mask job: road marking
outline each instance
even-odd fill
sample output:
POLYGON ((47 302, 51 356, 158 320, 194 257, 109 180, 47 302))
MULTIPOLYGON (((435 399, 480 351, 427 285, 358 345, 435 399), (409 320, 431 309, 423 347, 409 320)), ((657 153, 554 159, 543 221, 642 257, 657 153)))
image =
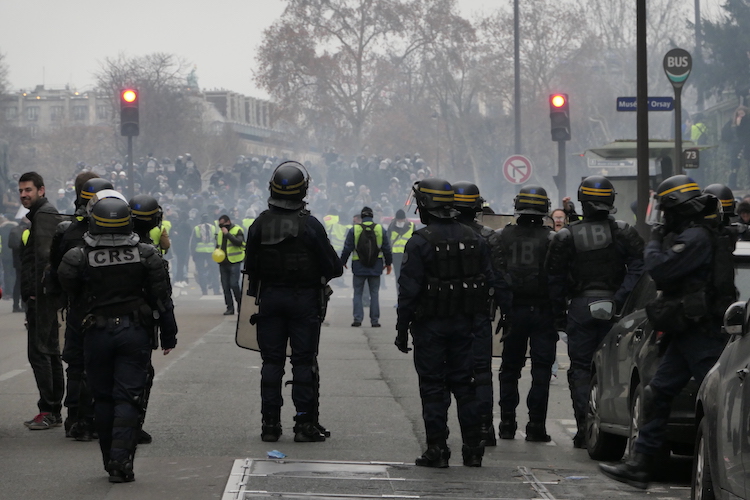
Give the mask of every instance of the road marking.
POLYGON ((524 477, 527 483, 531 484, 534 489, 543 499, 554 500, 555 498, 547 489, 542 482, 537 479, 534 475, 527 467, 523 466, 519 466, 518 470, 524 477))
POLYGON ((0 376, 0 382, 3 381, 7 380, 27 371, 24 369, 16 369, 18 370, 13 370, 8 372, 1 375, 0 376))
POLYGON ((189 355, 196 347, 205 343, 205 338, 210 335, 214 334, 224 328, 224 323, 221 323, 209 331, 201 337, 195 341, 192 345, 182 352, 180 356, 174 359, 154 376, 154 381, 158 380, 169 370, 177 363, 189 355))

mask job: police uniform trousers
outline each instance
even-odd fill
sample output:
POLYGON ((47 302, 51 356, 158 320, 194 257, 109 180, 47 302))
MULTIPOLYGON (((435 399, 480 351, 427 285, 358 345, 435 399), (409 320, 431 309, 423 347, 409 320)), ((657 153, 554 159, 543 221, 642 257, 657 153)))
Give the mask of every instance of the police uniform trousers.
POLYGON ((134 456, 139 432, 142 401, 151 353, 151 343, 148 331, 142 326, 126 316, 119 319, 110 318, 98 322, 85 331, 85 364, 88 380, 95 402, 95 416, 100 445, 105 463, 110 459, 121 461, 125 461, 134 456))
POLYGON ((489 314, 475 314, 472 325, 474 365, 474 378, 479 415, 487 418, 491 418, 493 410, 493 397, 492 374, 491 370, 492 362, 492 326, 489 314))
POLYGON ((670 342, 649 385, 652 391, 650 395, 644 394, 643 407, 643 418, 635 445, 636 452, 648 455, 655 455, 665 442, 666 428, 672 401, 694 376, 698 386, 716 362, 724 349, 727 338, 717 332, 711 333, 702 328, 695 328, 673 334, 670 342))
POLYGON ((257 325, 258 341, 262 359, 261 382, 262 415, 278 417, 283 404, 282 391, 282 381, 285 371, 286 352, 287 344, 291 345, 292 385, 292 399, 298 413, 305 413, 317 416, 319 377, 317 363, 317 353, 321 326, 319 314, 319 290, 311 288, 277 287, 268 285, 261 288, 257 325))
POLYGON ((65 384, 59 342, 59 326, 57 316, 57 305, 54 299, 42 295, 33 300, 28 300, 26 315, 28 335, 28 359, 33 371, 40 396, 38 407, 40 412, 48 412, 58 416, 61 412, 65 384))
POLYGON ((568 351, 571 365, 568 371, 568 379, 575 417, 580 431, 584 430, 586 412, 588 404, 591 375, 591 363, 596 350, 612 326, 612 321, 606 321, 592 318, 588 307, 591 302, 605 299, 607 297, 575 297, 570 301, 567 319, 568 351))
POLYGON ((509 316, 510 334, 505 338, 502 355, 502 361, 499 375, 501 418, 510 421, 515 420, 515 413, 520 400, 518 388, 518 381, 526 361, 526 352, 530 349, 532 384, 527 397, 527 405, 530 422, 540 423, 546 421, 549 395, 549 388, 558 335, 554 327, 553 316, 550 307, 535 305, 514 305, 509 316))
POLYGON ((474 338, 472 332, 473 315, 458 314, 451 317, 426 319, 414 321, 411 326, 414 349, 414 364, 418 375, 423 417, 428 445, 444 443, 448 437, 447 415, 451 402, 451 392, 456 400, 458 416, 464 441, 469 434, 479 433, 479 420, 478 403, 473 382, 474 359, 473 350, 474 338))
POLYGON ((68 410, 68 417, 70 421, 66 422, 66 426, 82 419, 94 419, 93 400, 86 380, 85 371, 84 338, 81 328, 82 319, 80 314, 76 309, 71 307, 68 311, 66 322, 65 338, 62 357, 67 365, 65 370, 67 382, 64 405, 68 410))

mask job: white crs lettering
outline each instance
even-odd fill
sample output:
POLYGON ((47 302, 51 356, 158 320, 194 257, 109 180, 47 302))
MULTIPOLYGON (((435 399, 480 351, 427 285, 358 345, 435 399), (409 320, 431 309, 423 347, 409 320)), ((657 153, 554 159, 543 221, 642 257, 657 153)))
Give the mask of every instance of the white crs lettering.
POLYGON ((122 247, 120 248, 103 248, 91 250, 88 255, 88 262, 91 267, 99 267, 134 263, 138 258, 138 252, 136 247, 122 247))

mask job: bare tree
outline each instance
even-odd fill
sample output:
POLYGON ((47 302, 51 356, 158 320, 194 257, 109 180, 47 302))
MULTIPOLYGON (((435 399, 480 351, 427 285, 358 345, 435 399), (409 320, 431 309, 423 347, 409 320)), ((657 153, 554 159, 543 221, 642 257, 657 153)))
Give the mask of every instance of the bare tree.
POLYGON ((423 36, 430 34, 422 31, 417 36, 407 28, 413 25, 414 13, 423 11, 423 1, 415 0, 410 3, 396 0, 288 0, 288 5, 280 19, 267 29, 257 59, 259 67, 255 79, 281 105, 280 109, 289 121, 300 122, 304 126, 322 123, 335 131, 337 142, 346 150, 359 150, 363 133, 369 125, 374 114, 384 106, 388 87, 405 58, 425 43, 423 36))

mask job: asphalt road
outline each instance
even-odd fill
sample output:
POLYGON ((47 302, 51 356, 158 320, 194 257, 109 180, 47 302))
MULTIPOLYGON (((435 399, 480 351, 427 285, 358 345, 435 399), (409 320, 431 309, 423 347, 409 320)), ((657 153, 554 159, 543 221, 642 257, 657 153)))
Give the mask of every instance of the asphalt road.
MULTIPOLYGON (((400 353, 393 345, 395 334, 395 284, 391 275, 387 280, 389 288, 381 292, 381 328, 351 327, 351 288, 335 288, 321 342, 321 421, 334 435, 324 443, 293 443, 291 388, 286 388, 282 418, 284 433, 277 444, 260 441, 260 354, 236 347, 234 340, 236 316, 224 317, 223 297, 202 295, 195 285, 175 290, 179 335, 177 348, 167 356, 154 353, 156 377, 145 427, 154 437, 153 444, 139 446, 135 464, 136 482, 110 485, 102 468, 98 445, 65 439, 63 428, 30 432, 21 423, 35 415, 38 394, 27 359, 23 314, 12 314, 10 301, 0 301, 0 495, 0 499, 110 500, 125 499, 357 498, 634 499, 689 499, 690 459, 673 460, 666 482, 653 483, 646 492, 605 479, 584 450, 573 449, 571 439, 575 429, 565 375, 568 362, 563 342, 558 344, 559 381, 552 386, 547 430, 554 440, 547 444, 525 442, 522 433, 487 450, 481 470, 461 467, 459 426, 451 407, 451 468, 440 470, 413 467, 413 461, 423 451, 424 437, 417 381, 411 356, 400 353), (284 460, 269 460, 266 454, 274 449, 286 455, 284 460)), ((522 401, 529 384, 528 367, 522 379, 522 401)), ((519 409, 519 429, 525 428, 525 410, 519 409)), ((494 370, 496 377, 500 359, 495 359, 494 370)))

